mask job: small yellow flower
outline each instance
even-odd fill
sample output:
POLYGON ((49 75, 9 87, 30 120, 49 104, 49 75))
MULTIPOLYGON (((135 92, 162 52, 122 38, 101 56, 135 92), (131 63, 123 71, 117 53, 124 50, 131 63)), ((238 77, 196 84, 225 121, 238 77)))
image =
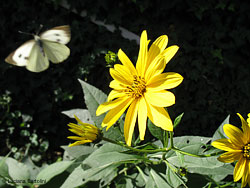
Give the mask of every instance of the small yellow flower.
POLYGON ((212 146, 225 151, 228 151, 218 157, 218 160, 225 163, 231 163, 235 161, 238 161, 234 169, 234 180, 235 182, 241 179, 242 177, 242 182, 241 187, 245 187, 247 183, 250 185, 250 163, 249 165, 250 157, 250 124, 246 122, 244 118, 238 113, 237 114, 241 120, 242 126, 242 130, 230 124, 224 124, 223 129, 228 138, 220 139, 213 142, 212 141, 212 146))
POLYGON ((127 56, 121 49, 118 52, 118 57, 122 64, 115 64, 114 68, 110 68, 110 73, 114 80, 110 82, 110 86, 113 90, 109 94, 107 101, 99 106, 96 112, 97 116, 106 112, 109 111, 106 115, 102 123, 102 127, 107 127, 107 130, 114 124, 125 111, 128 107, 124 125, 124 134, 126 143, 130 146, 135 125, 138 117, 138 123, 140 135, 140 139, 143 141, 146 129, 147 116, 156 126, 168 131, 173 131, 173 125, 168 113, 164 107, 172 106, 175 102, 175 96, 172 92, 165 90, 174 88, 182 82, 183 78, 181 75, 173 72, 166 73, 162 73, 168 63, 178 50, 178 46, 174 45, 167 48, 168 38, 166 35, 162 35, 155 40, 148 50, 148 46, 149 42, 146 31, 143 31, 141 35, 140 44, 140 48, 137 62, 135 67, 127 56))
POLYGON ((75 146, 91 142, 96 142, 100 141, 102 137, 102 133, 101 133, 100 129, 99 129, 95 126, 87 123, 83 123, 79 118, 75 116, 75 118, 77 121, 79 125, 73 123, 69 123, 68 126, 70 127, 69 131, 70 131, 78 135, 79 136, 69 136, 67 137, 68 139, 77 140, 77 141, 69 145, 69 147, 74 146, 75 146))

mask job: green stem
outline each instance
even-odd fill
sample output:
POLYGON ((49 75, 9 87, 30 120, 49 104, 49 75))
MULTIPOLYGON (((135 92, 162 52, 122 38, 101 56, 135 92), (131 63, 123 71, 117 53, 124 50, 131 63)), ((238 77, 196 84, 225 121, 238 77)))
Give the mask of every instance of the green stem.
POLYGON ((194 157, 202 158, 203 157, 209 157, 217 155, 222 153, 225 151, 222 151, 210 154, 202 155, 198 155, 189 153, 181 150, 174 147, 170 149, 172 149, 173 150, 180 153, 194 157))
POLYGON ((173 131, 169 132, 170 136, 170 148, 174 148, 173 139, 173 132, 171 132, 173 131))
POLYGON ((102 139, 105 141, 118 145, 122 146, 133 151, 141 153, 150 153, 165 152, 169 150, 167 148, 163 148, 151 150, 140 149, 134 148, 132 147, 119 142, 114 141, 104 137, 102 139))
POLYGON ((223 153, 223 151, 218 152, 210 154, 204 155, 198 155, 189 153, 176 148, 173 145, 173 132, 172 135, 170 131, 170 135, 171 147, 169 148, 164 148, 148 150, 144 149, 140 149, 134 148, 125 144, 118 142, 115 141, 104 137, 102 138, 103 140, 114 144, 119 145, 131 150, 132 151, 134 151, 140 153, 152 153, 163 152, 167 152, 171 150, 171 149, 177 152, 194 157, 202 158, 203 157, 209 157, 217 155, 223 153))

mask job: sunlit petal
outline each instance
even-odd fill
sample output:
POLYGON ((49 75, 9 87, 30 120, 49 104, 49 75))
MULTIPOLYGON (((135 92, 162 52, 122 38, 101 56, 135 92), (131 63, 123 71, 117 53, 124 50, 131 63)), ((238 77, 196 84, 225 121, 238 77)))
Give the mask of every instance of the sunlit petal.
POLYGON ((169 72, 167 73, 163 73, 151 78, 147 83, 147 88, 152 90, 156 90, 171 89, 176 87, 183 81, 183 77, 179 74, 177 73, 169 72))
POLYGON ((138 122, 140 137, 141 140, 144 140, 144 138, 146 130, 147 113, 147 105, 145 100, 142 96, 139 101, 138 114, 138 122))
POLYGON ((144 95, 147 101, 152 105, 159 107, 167 107, 172 105, 175 104, 175 96, 172 92, 164 90, 158 91, 154 91, 148 90, 148 91, 144 93, 144 95))
POLYGON ((168 42, 168 38, 167 35, 163 35, 159 37, 153 42, 153 43, 150 47, 149 49, 147 63, 148 61, 148 65, 149 64, 153 61, 155 57, 159 55, 166 47, 168 42))
POLYGON ((99 115, 104 113, 119 106, 125 102, 123 101, 127 101, 128 99, 128 97, 122 97, 124 98, 119 98, 115 100, 103 103, 100 105, 98 107, 96 111, 96 115, 99 116, 99 115))
POLYGON ((241 152, 242 150, 242 148, 237 146, 233 144, 231 143, 233 142, 229 142, 229 140, 225 138, 221 139, 219 139, 211 143, 211 145, 217 148, 225 151, 236 152, 241 152))
POLYGON ((160 74, 164 71, 166 65, 165 60, 163 56, 157 56, 152 63, 151 63, 146 71, 145 75, 145 79, 148 80, 146 81, 151 80, 149 79, 160 74))
POLYGON ((249 163, 246 159, 246 163, 244 168, 244 172, 242 178, 242 187, 245 187, 247 183, 247 181, 249 174, 249 163))
POLYGON ((136 75, 137 73, 137 72, 133 64, 124 52, 120 49, 119 49, 118 53, 118 57, 122 64, 128 68, 130 70, 131 74, 136 75))
POLYGON ((124 126, 124 132, 125 140, 128 146, 131 146, 131 142, 134 130, 136 120, 137 116, 138 108, 139 104, 138 106, 138 101, 136 100, 134 101, 133 101, 127 112, 125 119, 124 126))
POLYGON ((218 160, 225 163, 231 163, 237 160, 239 160, 242 155, 242 153, 240 152, 226 152, 224 153, 218 157, 218 160))
POLYGON ((148 116, 149 118, 152 122, 155 125, 162 128, 163 129, 169 131, 173 131, 173 127, 172 120, 170 118, 168 113, 164 108, 160 107, 153 106, 148 103, 148 100, 147 102, 148 116))
POLYGON ((129 84, 130 86, 133 82, 133 75, 127 67, 123 65, 117 64, 115 64, 114 67, 115 70, 124 78, 129 82, 129 84))
POLYGON ((126 85, 121 84, 121 83, 116 80, 112 80, 109 85, 109 87, 117 90, 122 90, 126 89, 126 85))
POLYGON ((223 127, 223 129, 226 135, 229 137, 230 141, 232 141, 232 143, 238 146, 239 146, 243 147, 244 145, 243 136, 243 132, 238 128, 230 124, 225 124, 223 127))
POLYGON ((127 75, 122 75, 117 71, 113 68, 108 69, 110 70, 110 74, 113 78, 114 79, 121 83, 121 84, 126 85, 130 85, 133 83, 131 82, 128 80, 127 80, 125 76, 127 75))
POLYGON ((140 48, 138 57, 136 65, 136 69, 138 73, 138 75, 142 76, 143 77, 144 77, 146 66, 145 68, 147 59, 148 45, 147 34, 145 30, 144 30, 141 35, 140 44, 140 48))
POLYGON ((126 93, 116 90, 112 90, 109 94, 107 100, 108 102, 114 99, 124 97, 126 96, 126 93))
POLYGON ((236 182, 240 179, 241 179, 243 175, 245 170, 245 166, 247 161, 245 158, 241 157, 237 163, 234 169, 234 181, 236 182))
POLYGON ((238 113, 236 114, 240 117, 242 125, 242 129, 244 133, 244 139, 243 137, 244 144, 245 144, 249 143, 250 139, 250 128, 248 124, 242 116, 238 113))
POLYGON ((90 140, 80 140, 82 141, 77 141, 69 145, 69 147, 80 145, 87 143, 93 142, 90 140))
POLYGON ((130 98, 127 98, 127 99, 114 108, 109 111, 106 115, 102 123, 102 127, 106 127, 107 126, 106 130, 108 130, 119 118, 125 111, 131 103, 134 100, 130 98))
POLYGON ((176 53, 178 51, 179 47, 175 45, 171 46, 164 50, 160 55, 163 55, 165 58, 166 64, 171 60, 176 53))

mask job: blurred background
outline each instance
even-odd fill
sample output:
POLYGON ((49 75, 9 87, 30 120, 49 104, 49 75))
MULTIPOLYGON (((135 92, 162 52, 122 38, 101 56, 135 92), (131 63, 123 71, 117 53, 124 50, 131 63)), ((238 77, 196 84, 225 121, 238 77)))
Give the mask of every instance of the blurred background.
POLYGON ((211 136, 223 120, 230 114, 232 124, 241 125, 236 115, 237 111, 246 118, 249 111, 250 97, 250 30, 249 26, 250 14, 250 2, 244 0, 240 1, 216 0, 177 0, 173 1, 165 0, 123 0, 119 1, 105 0, 88 1, 84 0, 56 0, 34 1, 18 0, 14 1, 6 1, 0 5, 0 24, 1 28, 0 37, 1 41, 0 54, 0 149, 0 157, 12 150, 12 157, 19 159, 28 153, 36 164, 40 164, 44 161, 52 162, 62 155, 61 145, 66 145, 70 142, 65 138, 70 135, 66 126, 71 120, 60 112, 76 108, 86 108, 81 87, 77 79, 79 78, 93 85, 107 93, 111 90, 108 86, 111 79, 104 57, 109 50, 116 53, 120 47, 136 63, 139 47, 137 41, 124 38, 119 28, 122 27, 140 37, 142 30, 147 30, 148 37, 152 42, 159 36, 165 34, 169 36, 169 45, 175 44, 180 47, 179 51, 166 67, 166 71, 180 73, 184 78, 183 83, 172 91, 176 94, 176 104, 168 109, 172 119, 184 112, 182 122, 175 131, 175 136, 190 135, 211 136), (32 38, 28 35, 21 34, 17 31, 35 33, 42 23, 44 30, 57 26, 70 24, 72 37, 68 45, 71 50, 71 56, 64 62, 57 65, 50 64, 49 70, 39 73, 31 73, 24 68, 7 64, 4 60, 8 55, 23 43, 32 38), (110 31, 104 26, 97 24, 93 20, 99 21, 104 24, 114 26, 114 30, 110 31))

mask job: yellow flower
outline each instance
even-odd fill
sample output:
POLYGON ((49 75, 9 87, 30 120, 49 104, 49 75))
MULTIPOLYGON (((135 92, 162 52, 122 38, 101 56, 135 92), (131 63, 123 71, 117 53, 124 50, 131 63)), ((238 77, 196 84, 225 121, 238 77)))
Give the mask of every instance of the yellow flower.
POLYGON ((246 122, 242 116, 238 113, 237 114, 241 120, 242 126, 242 130, 230 124, 224 124, 223 129, 228 138, 220 139, 213 142, 212 141, 212 146, 225 151, 228 151, 218 157, 218 160, 225 163, 231 163, 235 161, 238 161, 234 169, 234 180, 235 182, 241 179, 242 177, 242 183, 241 187, 242 187, 246 186, 247 182, 250 186, 250 167, 249 163, 250 157, 250 124, 246 122))
POLYGON ((107 126, 107 130, 114 124, 125 111, 128 107, 124 125, 124 134, 126 143, 130 146, 135 125, 138 115, 138 123, 140 135, 140 139, 143 140, 145 135, 146 127, 147 117, 157 126, 168 131, 173 131, 173 125, 168 113, 164 108, 173 105, 175 102, 175 95, 165 89, 171 89, 177 86, 182 82, 183 78, 181 75, 172 72, 166 73, 162 73, 164 70, 166 65, 178 50, 178 46, 174 45, 167 48, 168 38, 165 34, 156 39, 148 50, 148 46, 149 42, 146 31, 143 30, 140 41, 140 48, 137 62, 135 67, 125 53, 120 49, 118 52, 118 57, 122 64, 115 64, 114 68, 110 68, 110 73, 114 80, 110 82, 110 86, 113 90, 109 94, 107 101, 99 106, 96 112, 97 116, 106 112, 109 111, 106 115, 102 123, 103 128, 107 126))
POLYGON ((77 140, 77 141, 69 145, 69 147, 74 146, 75 146, 91 142, 97 142, 101 139, 102 135, 101 131, 96 126, 86 123, 81 122, 81 120, 77 117, 75 115, 75 118, 77 121, 79 125, 73 123, 69 123, 68 126, 70 127, 69 131, 70 131, 78 135, 79 136, 69 136, 67 137, 68 139, 77 140))

